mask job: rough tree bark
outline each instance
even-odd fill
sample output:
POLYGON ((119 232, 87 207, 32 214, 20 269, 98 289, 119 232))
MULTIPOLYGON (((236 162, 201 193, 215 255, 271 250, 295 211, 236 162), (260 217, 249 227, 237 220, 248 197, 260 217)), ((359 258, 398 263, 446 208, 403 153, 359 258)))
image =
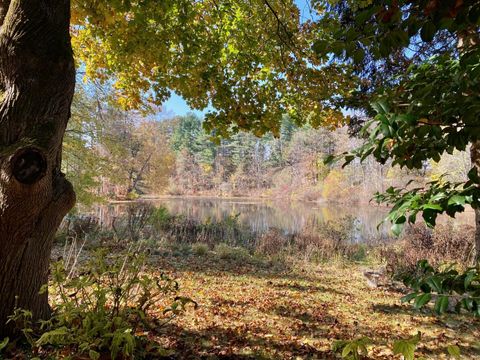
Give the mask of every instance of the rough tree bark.
POLYGON ((54 235, 63 217, 74 204, 75 196, 72 187, 61 172, 61 152, 63 136, 69 116, 75 81, 75 71, 69 32, 70 0, 0 0, 0 336, 12 331, 5 323, 15 306, 31 310, 35 319, 47 317, 49 313, 47 293, 39 295, 40 287, 47 282, 50 255, 54 235))

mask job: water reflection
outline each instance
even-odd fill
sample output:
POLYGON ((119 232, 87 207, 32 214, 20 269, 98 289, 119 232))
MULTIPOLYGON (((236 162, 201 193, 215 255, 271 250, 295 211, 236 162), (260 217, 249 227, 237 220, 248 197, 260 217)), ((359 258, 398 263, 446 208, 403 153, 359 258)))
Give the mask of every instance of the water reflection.
MULTIPOLYGON (((158 199, 146 202, 158 207, 163 206, 173 215, 180 215, 202 222, 219 222, 231 216, 237 216, 239 224, 246 227, 255 234, 262 234, 271 229, 277 229, 285 235, 291 235, 299 233, 306 229, 313 229, 321 227, 328 222, 335 222, 350 216, 354 224, 350 241, 355 242, 362 242, 374 239, 386 239, 390 236, 389 224, 384 224, 377 228, 388 211, 386 208, 370 206, 343 206, 331 204, 325 204, 298 202, 282 202, 233 199, 191 198, 178 197, 158 199)), ((114 219, 124 214, 132 203, 118 203, 120 204, 99 205, 86 212, 98 218, 101 226, 105 228, 111 227, 114 219)))

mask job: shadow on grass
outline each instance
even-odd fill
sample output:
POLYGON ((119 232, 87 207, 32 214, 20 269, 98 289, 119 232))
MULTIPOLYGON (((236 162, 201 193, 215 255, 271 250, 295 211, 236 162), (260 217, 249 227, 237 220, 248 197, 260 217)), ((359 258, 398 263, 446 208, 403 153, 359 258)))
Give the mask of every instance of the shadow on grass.
POLYGON ((234 328, 224 328, 217 326, 212 326, 200 331, 185 330, 175 325, 170 325, 163 330, 166 336, 173 337, 173 343, 169 348, 176 353, 164 359, 288 359, 292 358, 311 359, 336 359, 335 355, 330 351, 321 351, 312 346, 287 339, 275 340, 259 333, 264 330, 253 326, 234 328))
POLYGON ((395 304, 391 305, 381 304, 375 304, 371 306, 373 311, 378 313, 398 315, 400 314, 404 315, 419 316, 424 315, 429 317, 430 313, 426 313, 426 311, 420 311, 416 310, 410 306, 406 305, 399 305, 395 304))
POLYGON ((278 289, 294 291, 305 292, 309 293, 312 292, 328 292, 333 294, 345 296, 348 295, 346 292, 340 291, 336 289, 326 287, 319 285, 305 285, 294 282, 292 283, 280 283, 272 284, 273 287, 278 289))
POLYGON ((202 273, 206 275, 213 276, 223 273, 233 274, 237 276, 252 276, 261 279, 280 279, 302 281, 317 281, 313 276, 295 271, 286 263, 274 262, 267 259, 260 259, 254 258, 246 260, 238 259, 222 259, 211 255, 201 256, 187 255, 189 256, 176 257, 161 255, 153 258, 162 269, 171 269, 175 271, 186 272, 193 272, 202 273))

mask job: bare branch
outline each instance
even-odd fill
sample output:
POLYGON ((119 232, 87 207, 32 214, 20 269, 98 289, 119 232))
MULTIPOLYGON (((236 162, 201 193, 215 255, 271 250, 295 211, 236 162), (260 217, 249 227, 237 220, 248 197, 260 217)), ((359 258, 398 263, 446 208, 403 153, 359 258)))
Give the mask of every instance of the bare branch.
MULTIPOLYGON (((285 34, 286 34, 288 38, 287 40, 292 43, 291 36, 291 35, 287 27, 279 17, 278 13, 275 10, 269 2, 268 0, 264 0, 264 2, 276 19, 277 21, 277 32, 279 37, 283 42, 283 36, 282 38, 280 29, 282 29, 285 34)), ((290 45, 286 42, 285 43, 286 45, 290 45)))
MULTIPOLYGON (((275 18, 277 22, 277 35, 279 39, 294 56, 298 58, 307 57, 308 59, 308 56, 302 48, 298 46, 295 40, 294 34, 290 31, 288 27, 285 23, 280 17, 278 13, 271 4, 269 0, 263 0, 264 3, 275 18)), ((282 50, 282 62, 284 56, 282 50)))

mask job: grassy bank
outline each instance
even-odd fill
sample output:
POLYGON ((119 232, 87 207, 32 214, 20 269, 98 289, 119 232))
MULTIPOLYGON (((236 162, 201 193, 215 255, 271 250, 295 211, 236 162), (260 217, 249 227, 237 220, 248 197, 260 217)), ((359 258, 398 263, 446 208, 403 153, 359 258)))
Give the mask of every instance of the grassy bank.
MULTIPOLYGON (((144 262, 132 267, 126 259, 137 259, 129 255, 111 272, 100 259, 99 266, 88 268, 96 282, 86 281, 93 277, 81 269, 99 250, 83 249, 74 266, 78 271, 69 282, 60 276, 61 283, 57 283, 60 272, 53 270, 51 289, 52 305, 58 307, 58 285, 67 290, 63 295, 66 299, 53 323, 54 327, 48 340, 32 326, 26 343, 11 343, 3 353, 6 359, 167 359, 340 359, 342 352, 331 349, 338 340, 350 341, 366 337, 370 338, 367 355, 357 359, 402 359, 393 353, 393 342, 421 333, 421 339, 415 347, 415 359, 453 359, 448 354, 448 346, 458 347, 464 359, 477 359, 480 355, 480 319, 469 316, 451 313, 436 317, 430 308, 416 310, 410 305, 399 302, 405 290, 400 284, 388 282, 375 287, 368 286, 365 270, 379 265, 371 262, 356 262, 342 258, 326 262, 313 263, 291 258, 277 259, 252 253, 244 249, 222 245, 210 248, 204 244, 161 246, 153 250, 134 248, 147 255, 144 262), (138 317, 136 304, 145 294, 154 299, 154 283, 160 281, 164 283, 160 297, 149 305, 147 315, 138 317), (193 300, 198 306, 188 306, 171 317, 172 299, 176 294, 193 300), (112 311, 116 296, 138 285, 144 290, 128 297, 118 311, 112 311), (85 295, 77 296, 78 291, 86 293, 89 302, 94 301, 93 305, 86 304, 87 318, 75 299, 85 299, 85 295), (111 356, 112 346, 117 347, 122 355, 111 356), (120 336, 117 344, 108 339, 120 336), (97 275, 100 268, 107 277, 97 275), (76 289, 69 285, 78 281, 76 289), (104 334, 99 338, 92 334, 104 334), (101 308, 94 304, 100 301, 101 308)), ((122 253, 123 248, 101 249, 102 254, 122 253)), ((56 259, 64 254, 63 248, 57 247, 53 255, 56 259)), ((27 323, 20 317, 22 327, 27 323)))
POLYGON ((245 359, 340 359, 343 349, 369 343, 363 358, 344 353, 343 359, 402 359, 394 350, 395 343, 409 347, 411 356, 404 359, 452 359, 452 349, 460 352, 462 360, 480 358, 480 320, 466 312, 435 315, 430 305, 416 311, 410 304, 402 304, 400 300, 410 290, 394 280, 403 274, 415 274, 418 260, 427 259, 437 267, 445 263, 469 264, 471 229, 464 227, 457 229, 439 226, 434 232, 421 227, 409 229, 401 240, 392 243, 372 242, 359 244, 350 240, 352 220, 347 218, 335 223, 326 223, 293 236, 273 230, 261 235, 245 231, 233 217, 218 223, 200 223, 181 217, 172 216, 164 209, 138 208, 116 220, 111 229, 100 227, 94 219, 86 217, 70 218, 59 235, 53 253, 49 290, 53 316, 48 322, 37 324, 29 321, 29 312, 17 311, 13 320, 23 339, 0 344, 0 355, 7 359, 245 359), (420 340, 411 337, 421 332, 420 340))
POLYGON ((347 340, 367 336, 373 340, 368 359, 401 359, 392 353, 392 345, 395 340, 412 337, 418 330, 423 334, 415 355, 433 359, 448 359, 447 346, 459 345, 464 359, 474 359, 480 355, 475 351, 480 333, 478 320, 453 314, 437 317, 427 310, 417 311, 410 306, 400 304, 401 292, 388 287, 370 288, 363 274, 365 265, 339 262, 314 265, 307 263, 298 263, 288 269, 251 263, 244 260, 237 262, 219 258, 213 251, 201 256, 174 257, 156 256, 151 260, 161 269, 167 269, 178 278, 184 295, 189 296, 199 302, 199 308, 195 311, 190 311, 166 328, 157 340, 172 351, 173 358, 284 359, 332 359, 339 358, 331 349, 335 340, 347 340))

